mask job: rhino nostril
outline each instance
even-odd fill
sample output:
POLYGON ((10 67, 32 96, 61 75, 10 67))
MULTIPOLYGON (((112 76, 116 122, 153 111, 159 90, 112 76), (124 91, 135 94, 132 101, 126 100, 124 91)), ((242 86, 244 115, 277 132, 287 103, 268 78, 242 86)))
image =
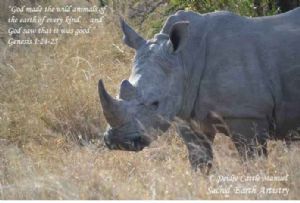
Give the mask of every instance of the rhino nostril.
POLYGON ((112 149, 111 143, 108 137, 106 136, 104 136, 104 142, 106 146, 110 149, 112 149))
POLYGON ((122 150, 126 150, 125 146, 124 148, 123 145, 119 144, 118 146, 117 144, 118 149, 122 150))
POLYGON ((139 136, 135 138, 134 138, 132 143, 135 149, 140 149, 141 145, 142 138, 143 137, 139 136))
POLYGON ((140 136, 133 139, 134 144, 135 143, 139 143, 141 141, 141 137, 140 136))

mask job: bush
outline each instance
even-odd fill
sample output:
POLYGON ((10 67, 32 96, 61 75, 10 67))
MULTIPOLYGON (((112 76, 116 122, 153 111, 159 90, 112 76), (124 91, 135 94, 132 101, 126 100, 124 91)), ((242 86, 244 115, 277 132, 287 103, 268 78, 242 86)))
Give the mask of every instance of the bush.
POLYGON ((275 5, 276 5, 274 0, 264 0, 260 1, 244 0, 170 0, 171 7, 171 11, 183 9, 197 11, 201 13, 212 12, 218 10, 227 10, 245 16, 251 16, 272 15, 277 13, 277 9, 275 5))

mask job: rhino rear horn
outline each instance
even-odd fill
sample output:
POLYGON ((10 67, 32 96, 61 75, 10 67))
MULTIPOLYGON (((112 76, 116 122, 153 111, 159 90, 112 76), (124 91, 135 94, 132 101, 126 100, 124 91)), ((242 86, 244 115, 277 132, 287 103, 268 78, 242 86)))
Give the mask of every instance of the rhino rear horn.
POLYGON ((113 127, 117 127, 121 125, 124 123, 125 115, 124 116, 124 111, 120 102, 120 101, 117 100, 111 97, 108 93, 105 88, 102 80, 99 80, 98 86, 99 98, 100 96, 100 101, 103 111, 103 113, 108 123, 113 127))
POLYGON ((130 100, 136 97, 136 88, 127 80, 123 80, 121 84, 120 91, 120 93, 119 98, 125 100, 129 101, 130 100))
POLYGON ((122 17, 120 17, 120 22, 121 28, 124 34, 123 39, 124 43, 130 47, 136 49, 136 50, 140 48, 142 45, 146 43, 146 40, 144 39, 136 32, 124 21, 122 17))

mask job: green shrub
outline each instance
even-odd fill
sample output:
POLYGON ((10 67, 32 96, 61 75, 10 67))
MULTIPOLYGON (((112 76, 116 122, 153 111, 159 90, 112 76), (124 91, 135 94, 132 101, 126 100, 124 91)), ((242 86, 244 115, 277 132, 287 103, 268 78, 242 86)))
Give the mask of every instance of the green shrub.
POLYGON ((264 0, 260 1, 246 0, 170 0, 171 7, 170 11, 173 12, 180 9, 191 10, 197 11, 201 13, 212 12, 218 10, 226 10, 245 16, 251 16, 272 15, 277 13, 277 9, 275 5, 275 0, 264 0))

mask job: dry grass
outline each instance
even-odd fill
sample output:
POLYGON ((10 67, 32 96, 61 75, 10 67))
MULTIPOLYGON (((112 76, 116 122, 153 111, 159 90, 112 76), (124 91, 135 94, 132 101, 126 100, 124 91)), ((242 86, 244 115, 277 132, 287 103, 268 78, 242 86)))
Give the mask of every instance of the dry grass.
POLYGON ((300 177, 299 164, 300 166, 299 146, 293 145, 289 151, 282 142, 269 142, 270 155, 268 159, 256 160, 243 165, 239 160, 236 152, 230 140, 223 136, 218 136, 214 145, 215 160, 213 169, 210 177, 191 171, 187 157, 187 150, 173 128, 148 148, 138 153, 115 151, 109 151, 104 147, 101 139, 97 139, 105 129, 105 122, 100 107, 96 88, 98 79, 103 78, 109 90, 115 95, 118 91, 118 86, 121 80, 128 77, 133 52, 129 49, 122 45, 120 33, 117 23, 117 19, 111 15, 107 15, 104 23, 98 27, 92 34, 83 36, 65 39, 58 45, 54 47, 38 47, 10 48, 6 50, 5 60, 0 65, 0 199, 299 199, 300 177), (264 194, 260 193, 252 194, 209 194, 210 188, 255 187, 259 190, 261 187, 289 188, 289 195, 264 194), (217 176, 236 176, 241 177, 260 175, 278 176, 288 174, 288 181, 230 182, 217 182, 217 176), (85 147, 78 145, 79 140, 85 147), (87 142, 83 140, 93 140, 87 142))

